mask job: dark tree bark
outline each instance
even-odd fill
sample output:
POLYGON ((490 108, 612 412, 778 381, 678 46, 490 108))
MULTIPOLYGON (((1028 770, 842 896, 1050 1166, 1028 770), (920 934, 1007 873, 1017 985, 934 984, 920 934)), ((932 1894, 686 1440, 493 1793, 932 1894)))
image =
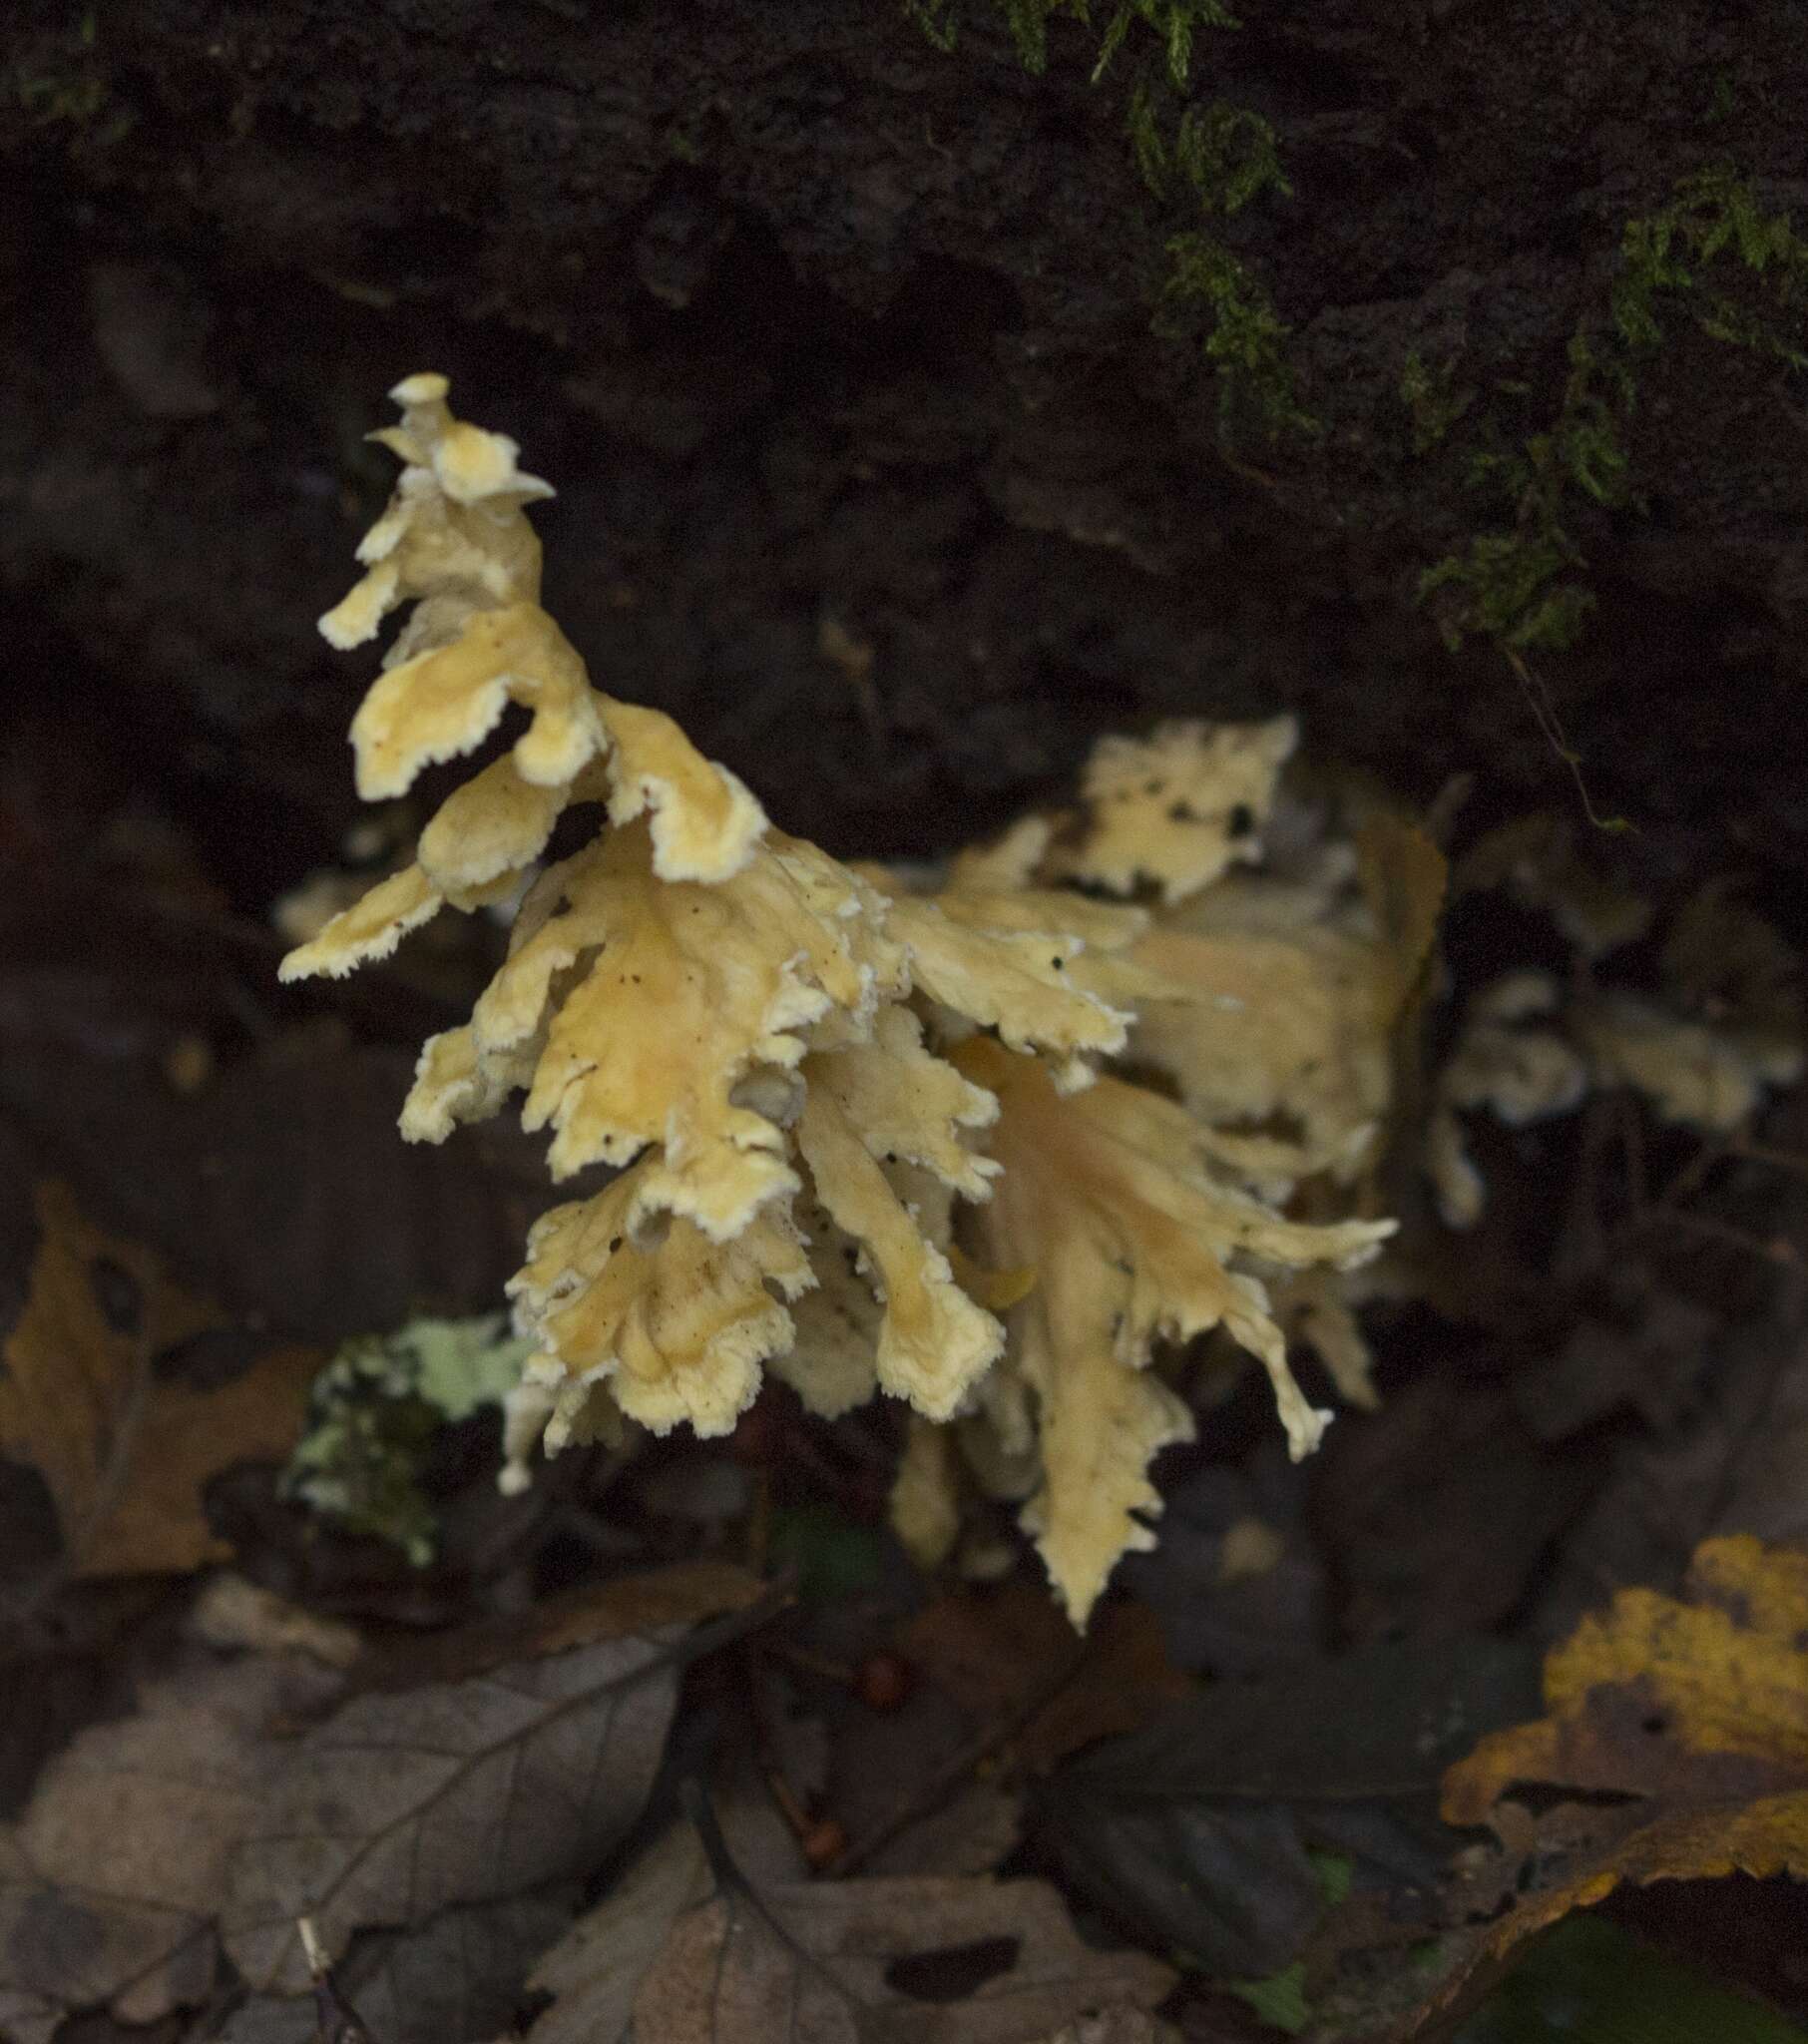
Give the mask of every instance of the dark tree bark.
POLYGON ((1577 806, 1578 790, 1528 693, 1548 689, 1596 808, 1642 825, 1638 857, 1682 875, 1706 860, 1792 876, 1808 857, 1801 725, 1808 383, 1788 251, 1760 269, 1734 237, 1656 292, 1659 338, 1632 349, 1613 328, 1625 223, 1661 217, 1705 170, 1763 223, 1800 209, 1808 53, 1789 0, 1247 1, 1240 29, 1200 32, 1184 92, 1163 84, 1141 23, 1096 86, 1097 29, 1058 19, 1042 76, 1027 71, 992 0, 969 0, 960 41, 944 53, 890 0, 151 0, 13 9, 0 118, 12 227, 0 258, 0 567, 13 611, 8 724, 68 753, 180 785, 199 829, 230 852, 248 907, 329 851, 351 805, 342 733, 370 663, 332 658, 312 635, 392 466, 360 441, 401 373, 443 367, 466 414, 514 433, 562 494, 544 515, 551 604, 607 688, 669 708, 786 822, 842 851, 930 851, 982 830, 1071 770, 1095 736, 1162 714, 1304 713, 1311 742, 1424 798, 1468 768, 1498 806, 1577 806), (1577 645, 1509 661, 1485 633, 1453 655, 1415 595, 1422 571, 1491 532, 1550 537, 1569 547, 1556 580, 1595 599, 1577 645), (1166 122, 1219 105, 1267 123, 1285 180, 1228 217, 1140 181, 1125 129, 1137 80, 1155 81, 1166 122), (1170 237, 1201 225, 1277 309, 1288 388, 1316 427, 1268 429, 1257 379, 1220 371, 1209 306, 1157 318, 1170 237), (1605 402, 1616 473, 1590 488, 1577 391, 1605 402), (1578 333, 1609 367, 1576 383, 1578 333))

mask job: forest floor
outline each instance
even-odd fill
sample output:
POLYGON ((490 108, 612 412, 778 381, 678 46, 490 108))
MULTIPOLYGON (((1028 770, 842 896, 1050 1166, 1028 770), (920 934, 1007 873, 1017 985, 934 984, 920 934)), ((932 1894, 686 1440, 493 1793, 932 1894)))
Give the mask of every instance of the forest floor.
POLYGON ((176 0, 144 9, 31 0, 0 47, 0 578, 8 667, 0 770, 0 2044, 1217 2044, 1803 2037, 1808 2006, 1808 1096, 1777 1081, 1803 1039, 1808 325, 1799 9, 1788 0, 1249 3, 1149 0, 1107 54, 1107 9, 1018 0, 695 0, 683 10, 566 0, 176 0), (668 712, 792 829, 842 857, 933 860, 1072 790, 1094 743, 1168 718, 1299 718, 1315 784, 1390 806, 1448 862, 1436 944, 1400 1030, 1385 1191, 1410 1274, 1361 1299, 1373 1406, 1298 1363, 1336 1423, 1295 1466, 1257 1375, 1172 1357, 1200 1435, 1154 1464, 1165 1511, 1078 1637, 1011 1510, 974 1502, 948 1569, 914 1569, 887 1528, 902 1416, 884 1403, 826 1422, 770 1384, 730 1435, 572 1448, 501 1493, 505 1285, 551 1193, 540 1148, 500 1120, 415 1148, 394 1127, 422 1039, 466 1016, 505 939, 479 916, 347 981, 280 987, 282 899, 385 872, 420 813, 357 814, 342 735, 365 681, 312 633, 393 477, 363 437, 395 378, 428 369, 550 476, 548 602, 606 690, 668 712), (1657 1004, 1672 1055, 1538 1098, 1550 1030, 1657 1004), (1422 1160, 1478 1027, 1497 1058, 1455 1112, 1486 1203, 1462 1232, 1443 1225, 1422 1160), (1488 1016, 1473 1004, 1525 972, 1552 1010, 1488 1016))
MULTIPOLYGON (((368 2036, 377 2044, 568 2038, 746 2044, 773 2037, 970 2041, 1509 2037, 1615 2033, 1661 2007, 1638 2036, 1784 2037, 1808 2010, 1808 1128, 1793 1096, 1711 1137, 1670 1126, 1612 1087, 1548 1125, 1472 1129, 1490 1200, 1479 1228, 1436 1242, 1413 1293, 1365 1307, 1379 1403, 1338 1417, 1320 1454, 1292 1467, 1264 1396, 1247 1378, 1155 1466, 1167 1510, 1080 1639, 1003 1508, 982 1507, 956 1570, 927 1579, 892 1542, 884 1507, 901 1435, 889 1408, 824 1422, 770 1384, 726 1441, 677 1435, 565 1452, 519 1497, 499 1494, 500 1392, 519 1360, 493 1315, 544 1187, 532 1144, 492 1123, 437 1149, 404 1148, 392 1126, 417 1041, 479 990, 501 936, 479 919, 347 984, 279 990, 275 931, 242 913, 154 782, 89 818, 85 863, 48 862, 31 823, 51 797, 19 776, 8 795, 0 1024, 0 1552, 5 1558, 0 1735, 0 2034, 15 2041, 368 2036)), ((1466 991, 1535 939, 1527 901, 1497 891, 1453 895, 1427 1043, 1447 1038, 1466 991)))

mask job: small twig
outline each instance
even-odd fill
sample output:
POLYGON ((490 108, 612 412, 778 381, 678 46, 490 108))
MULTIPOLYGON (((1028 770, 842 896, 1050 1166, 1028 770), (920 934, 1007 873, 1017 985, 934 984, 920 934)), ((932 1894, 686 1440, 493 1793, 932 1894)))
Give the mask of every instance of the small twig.
POLYGON ((303 1916, 297 1920, 296 1930, 312 1980, 316 2011, 316 2044, 372 2044, 371 2036, 354 2009, 340 1995, 335 1985, 326 1953, 311 1917, 303 1916))
POLYGON ((775 1806, 801 1845, 812 1829, 815 1821, 790 1784, 781 1761, 768 1698, 761 1680, 759 1644, 750 1637, 741 1648, 742 1671, 747 1691, 754 1760, 775 1806))
POLYGON ((764 1899, 732 1857, 703 1783, 689 1775, 678 1784, 679 1803, 696 1832, 718 1893, 730 1901, 743 1901, 784 1949, 854 2011, 857 2023, 863 2005, 858 1996, 780 1922, 764 1899))
POLYGON ((1004 1746, 1055 1699, 1078 1674, 1088 1655, 1088 1645, 1082 1640, 1041 1685, 980 1732, 933 1775, 923 1788, 906 1800, 864 1837, 854 1840, 822 1869, 825 1878, 842 1878, 862 1867, 913 1824, 938 1809, 984 1762, 1004 1746))
POLYGON ((1594 807, 1582 771, 1582 756, 1570 745, 1546 682, 1515 649, 1502 647, 1503 656, 1515 676, 1542 736, 1570 770, 1584 814, 1591 826, 1605 832, 1627 832, 1635 827, 1623 816, 1601 816, 1594 807))

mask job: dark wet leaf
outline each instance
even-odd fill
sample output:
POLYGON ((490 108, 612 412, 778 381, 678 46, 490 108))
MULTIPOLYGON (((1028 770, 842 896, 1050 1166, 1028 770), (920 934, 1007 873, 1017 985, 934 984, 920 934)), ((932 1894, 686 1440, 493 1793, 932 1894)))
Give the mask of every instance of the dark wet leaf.
POLYGON ((1608 1922, 1588 1915, 1571 1918, 1537 1947, 1490 2001, 1459 2030, 1455 2044, 1566 2044, 1566 2040, 1597 2040, 1606 2044, 1801 2044, 1806 2032, 1778 2014, 1730 1992, 1691 1967, 1679 1963, 1608 1922))
POLYGON ((1585 1441, 1560 1447, 1537 1440, 1518 1415, 1506 1390, 1452 1364, 1414 1376, 1359 1426, 1331 1430, 1316 1473, 1314 1523, 1325 1553, 1335 1555, 1343 1589, 1343 1623, 1355 1638, 1448 1637, 1505 1623, 1522 1602, 1555 1541, 1585 1504, 1598 1481, 1598 1457, 1585 1441))
POLYGON ((1441 1771, 1486 1729, 1512 1722, 1538 1696, 1535 1653, 1474 1638, 1433 1646, 1390 1645, 1318 1662, 1254 1682, 1222 1682, 1138 1732, 1097 1748, 1050 1779, 1038 1805, 1045 1832, 1075 1882, 1117 1919, 1183 1950, 1218 1978, 1262 1978, 1279 1972, 1297 1957, 1326 1910, 1313 1848, 1349 1856, 1358 1887, 1388 1892, 1431 1887, 1455 1837, 1436 1822, 1436 1790, 1441 1771))
POLYGON ((1165 1497, 1159 1545, 1149 1553, 1129 1555, 1118 1572, 1121 1584, 1155 1613, 1175 1667, 1234 1676, 1251 1676, 1310 1659, 1322 1649, 1326 1623, 1325 1568, 1300 1519, 1308 1471, 1286 1462, 1277 1443, 1273 1452, 1254 1455, 1248 1473, 1219 1464, 1203 1467, 1165 1497), (1269 1565, 1258 1570, 1237 1566, 1237 1533, 1252 1526, 1261 1530, 1275 1550, 1269 1565))

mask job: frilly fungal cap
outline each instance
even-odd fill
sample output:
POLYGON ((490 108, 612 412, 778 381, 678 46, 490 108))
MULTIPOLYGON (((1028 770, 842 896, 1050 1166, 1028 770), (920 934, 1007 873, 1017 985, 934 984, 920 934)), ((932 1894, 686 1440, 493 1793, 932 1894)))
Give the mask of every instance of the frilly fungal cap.
MULTIPOLYGON (((1194 1423, 1153 1367, 1156 1347, 1221 1327, 1267 1369, 1294 1453, 1314 1446, 1324 1423, 1289 1373, 1266 1278, 1359 1262, 1392 1224, 1285 1220, 1216 1123, 1291 1110, 1308 1049, 1339 1036, 1344 933, 1326 928, 1270 960, 1236 930, 1162 933, 1144 906, 1087 898, 1072 883, 1182 904, 1256 857, 1295 727, 1179 725, 1098 749, 1077 816, 1028 819, 997 846, 961 855, 933 895, 774 830, 750 792, 661 713, 604 695, 540 601, 540 549, 525 510, 551 490, 520 467, 514 441, 455 419, 443 376, 418 374, 395 386, 402 422, 376 435, 404 464, 389 506, 358 548, 364 576, 320 626, 335 647, 365 643, 396 608, 414 606, 351 727, 360 794, 382 800, 490 740, 511 703, 527 728, 439 806, 410 860, 286 958, 281 975, 338 974, 383 955, 442 908, 514 902, 508 954, 465 1022, 426 1044, 401 1120, 406 1137, 433 1142, 521 1096, 524 1126, 548 1132, 555 1179, 609 1166, 610 1183, 541 1217, 511 1288, 518 1325, 536 1344, 508 1413, 512 1482, 536 1443, 614 1435, 625 1421, 727 1432, 772 1369, 827 1413, 884 1390, 915 1408, 896 1518, 919 1552, 942 1551, 960 1530, 959 1465, 1021 1500, 1067 1609, 1082 1624, 1123 1550, 1150 1544, 1148 1458, 1194 1423), (1177 1102, 1101 1071, 1133 1041, 1140 1009, 1147 1052, 1175 1069, 1177 1102), (555 825, 575 804, 601 808, 598 832, 570 857, 544 864, 555 825), (1198 1028, 1201 1006, 1233 989, 1255 1014, 1241 1038, 1198 1028)), ((1331 1160, 1385 1103, 1367 1066, 1356 1108, 1314 1095, 1293 1177, 1331 1160)))

